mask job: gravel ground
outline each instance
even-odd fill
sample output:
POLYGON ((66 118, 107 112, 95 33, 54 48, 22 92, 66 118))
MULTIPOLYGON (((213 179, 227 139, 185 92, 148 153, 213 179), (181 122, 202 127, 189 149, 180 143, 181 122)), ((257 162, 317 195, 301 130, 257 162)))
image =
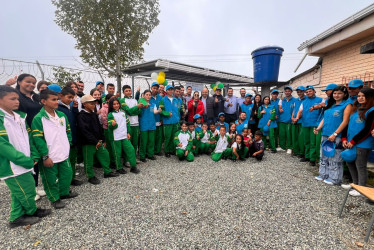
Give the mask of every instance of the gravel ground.
MULTIPOLYGON (((341 220, 335 215, 346 191, 341 188, 329 186, 314 180, 317 170, 283 153, 265 155, 264 160, 260 163, 253 159, 242 162, 221 161, 215 164, 208 156, 200 156, 192 163, 180 162, 174 157, 170 158, 158 157, 158 161, 149 161, 140 165, 141 173, 136 175, 130 173, 117 178, 103 179, 100 185, 94 186, 88 183, 73 189, 81 195, 77 198, 68 201, 65 209, 53 211, 51 215, 29 229, 21 228, 11 230, 7 228, 10 201, 8 189, 0 183, 0 245, 2 249, 50 248, 55 249, 76 249, 143 248, 172 249, 177 248, 232 249, 253 248, 270 249, 351 249, 357 247, 355 242, 363 242, 367 224, 374 208, 365 203, 363 198, 349 197, 341 220)), ((50 207, 48 200, 44 197, 37 204, 42 207, 50 207)), ((102 171, 97 169, 97 177, 102 177, 102 171)), ((85 181, 82 170, 77 170, 82 174, 78 177, 85 181)), ((373 248, 373 244, 369 243, 365 248, 373 248)))

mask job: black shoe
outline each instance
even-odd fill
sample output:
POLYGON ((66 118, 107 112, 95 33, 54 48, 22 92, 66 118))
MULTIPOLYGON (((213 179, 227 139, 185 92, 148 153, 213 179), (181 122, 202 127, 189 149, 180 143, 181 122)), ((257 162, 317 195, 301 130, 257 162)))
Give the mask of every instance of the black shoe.
POLYGON ((316 162, 314 161, 310 161, 309 165, 312 166, 316 166, 316 162))
POLYGON ((147 161, 144 157, 144 159, 140 159, 140 161, 144 162, 148 162, 147 161))
POLYGON ((165 153, 165 157, 170 158, 170 154, 169 153, 165 153))
POLYGON ((302 158, 301 160, 300 158, 300 162, 309 162, 310 160, 306 158, 302 158))
POLYGON ((222 158, 223 160, 227 160, 227 157, 223 156, 222 158))
POLYGON ((234 162, 238 161, 235 159, 234 159, 230 159, 234 162))
POLYGON ((277 153, 277 150, 273 150, 275 149, 271 150, 271 153, 277 153))
POLYGON ((132 167, 134 168, 131 168, 130 172, 134 173, 135 174, 141 173, 140 172, 140 170, 136 167, 132 167))
POLYGON ((94 163, 93 168, 101 168, 100 164, 95 164, 94 163))
POLYGON ((25 215, 27 216, 42 218, 47 216, 51 214, 52 212, 52 210, 51 209, 47 209, 37 208, 37 209, 33 215, 25 215))
POLYGON ((116 171, 116 173, 123 174, 127 174, 127 171, 124 169, 120 169, 116 171))
POLYGON ((73 179, 71 183, 72 186, 79 186, 83 184, 83 182, 79 180, 75 179, 73 179))
POLYGON ((9 227, 12 228, 18 227, 21 226, 32 225, 37 223, 41 220, 40 219, 39 217, 29 216, 22 216, 11 222, 9 222, 9 227))
POLYGON ((68 195, 60 196, 60 199, 69 199, 77 197, 79 194, 75 192, 70 191, 68 195))
POLYGON ((297 157, 301 159, 305 157, 302 155, 297 155, 297 157))
POLYGON ((245 161, 245 158, 239 158, 240 161, 245 161))
POLYGON ((112 169, 116 169, 116 164, 114 163, 110 163, 110 166, 108 166, 112 169))
POLYGON ((101 183, 99 179, 98 180, 95 176, 93 177, 88 179, 88 182, 94 185, 97 185, 101 183))
POLYGON ((52 203, 52 206, 56 209, 61 209, 65 207, 65 203, 62 202, 61 199, 58 200, 52 203))
POLYGON ((152 157, 148 157, 149 160, 156 160, 156 159, 153 155, 152 157))
POLYGON ((160 152, 154 155, 161 156, 162 156, 162 153, 160 152))
POLYGON ((120 175, 117 173, 111 172, 107 174, 104 174, 104 178, 118 177, 120 175))

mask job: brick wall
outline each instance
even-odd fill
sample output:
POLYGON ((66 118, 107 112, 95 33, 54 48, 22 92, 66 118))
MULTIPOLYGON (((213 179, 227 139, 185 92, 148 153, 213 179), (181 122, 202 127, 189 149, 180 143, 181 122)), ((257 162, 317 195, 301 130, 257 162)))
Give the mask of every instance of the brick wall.
MULTIPOLYGON (((312 71, 300 76, 300 77, 294 79, 290 84, 291 85, 293 89, 294 89, 298 88, 296 87, 301 85, 304 86, 309 85, 313 85, 316 91, 318 96, 322 96, 325 94, 320 91, 322 89, 319 85, 320 73, 320 68, 317 68, 312 71)), ((296 96, 296 92, 294 91, 294 95, 296 96)))
POLYGON ((366 81, 373 81, 374 77, 374 54, 360 54, 360 48, 361 46, 374 41, 374 33, 373 35, 362 40, 357 41, 350 44, 327 53, 323 58, 321 81, 321 86, 324 87, 330 83, 335 83, 340 84, 347 83, 351 80, 355 78, 359 78, 366 81))

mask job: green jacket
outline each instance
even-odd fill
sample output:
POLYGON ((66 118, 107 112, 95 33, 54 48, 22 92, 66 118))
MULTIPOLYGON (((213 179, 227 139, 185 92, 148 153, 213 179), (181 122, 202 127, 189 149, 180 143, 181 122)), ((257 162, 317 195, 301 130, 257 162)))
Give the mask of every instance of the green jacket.
POLYGON ((128 97, 124 97, 119 100, 121 107, 121 109, 125 111, 127 115, 132 116, 136 116, 140 114, 141 114, 141 109, 140 109, 136 106, 135 106, 131 108, 126 104, 125 99, 128 97))
POLYGON ((27 131, 29 135, 30 153, 30 158, 21 152, 16 150, 13 145, 9 141, 9 137, 4 125, 4 119, 5 115, 0 109, 0 149, 1 147, 0 154, 0 178, 4 178, 15 174, 11 168, 10 161, 19 166, 21 166, 27 169, 31 169, 34 165, 34 161, 38 161, 39 157, 33 142, 31 134, 31 130, 25 121, 26 114, 22 112, 18 111, 12 111, 14 112, 20 115, 20 116, 24 121, 27 131))
POLYGON ((185 132, 182 131, 182 130, 178 130, 180 131, 177 131, 175 135, 174 142, 175 147, 178 147, 178 145, 180 142, 178 135, 182 133, 183 134, 188 134, 189 136, 188 143, 186 147, 186 150, 190 151, 192 149, 193 143, 192 137, 191 133, 187 131, 185 132))
MULTIPOLYGON (((48 155, 49 151, 44 136, 44 132, 43 128, 42 119, 43 117, 47 119, 49 119, 49 117, 43 106, 43 108, 40 111, 34 118, 32 122, 32 133, 34 142, 37 149, 41 157, 48 155)), ((64 117, 65 119, 66 125, 66 129, 67 137, 69 141, 69 144, 72 145, 72 138, 71 134, 70 125, 68 119, 64 113, 57 110, 55 110, 57 116, 60 118, 64 117)))

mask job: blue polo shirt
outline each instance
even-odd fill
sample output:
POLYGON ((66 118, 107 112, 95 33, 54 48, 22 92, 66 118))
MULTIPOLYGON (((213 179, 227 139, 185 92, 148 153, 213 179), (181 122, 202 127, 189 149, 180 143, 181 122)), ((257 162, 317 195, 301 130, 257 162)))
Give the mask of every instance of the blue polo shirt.
POLYGON ((302 104, 303 108, 302 115, 302 126, 305 127, 317 127, 319 124, 319 119, 321 111, 321 109, 317 110, 313 110, 311 113, 309 110, 310 108, 315 105, 319 104, 324 100, 320 97, 315 96, 310 98, 306 97, 303 103, 302 104))
POLYGON ((246 121, 251 124, 254 124, 255 122, 254 120, 250 121, 252 110, 254 105, 253 103, 251 104, 247 104, 244 103, 240 104, 240 107, 241 111, 246 113, 246 121))
MULTIPOLYGON (((248 128, 248 123, 246 119, 243 123, 238 123, 240 124, 236 126, 237 135, 238 134, 242 134, 243 129, 248 128)), ((240 121, 237 121, 239 120, 235 121, 235 124, 240 121)))
MULTIPOLYGON (((350 104, 348 100, 345 100, 341 102, 341 103, 333 105, 333 106, 326 110, 325 111, 323 117, 324 120, 322 130, 322 135, 325 136, 331 136, 337 129, 343 121, 344 113, 344 111, 347 105, 351 105, 350 104)), ((341 133, 337 135, 339 136, 337 137, 341 137, 341 133)))
POLYGON ((221 125, 224 125, 226 127, 226 131, 229 131, 229 124, 225 122, 223 123, 225 124, 221 124, 220 122, 217 123, 219 124, 216 128, 218 131, 221 125))
MULTIPOLYGON (((291 117, 295 119, 297 116, 297 114, 299 110, 301 105, 306 98, 305 96, 303 99, 297 98, 295 100, 294 113, 294 115, 295 116, 291 117)), ((300 124, 302 123, 302 119, 299 119, 297 123, 300 124)))
POLYGON ((157 110, 156 104, 151 102, 148 108, 142 108, 139 117, 139 123, 140 131, 151 131, 156 130, 156 123, 154 111, 155 107, 157 110))
POLYGON ((292 122, 291 118, 293 110, 294 110, 295 102, 296 98, 295 98, 291 96, 289 100, 287 100, 286 96, 284 99, 279 102, 279 105, 280 103, 283 110, 283 111, 284 112, 280 113, 279 120, 279 122, 286 123, 290 123, 292 122))

